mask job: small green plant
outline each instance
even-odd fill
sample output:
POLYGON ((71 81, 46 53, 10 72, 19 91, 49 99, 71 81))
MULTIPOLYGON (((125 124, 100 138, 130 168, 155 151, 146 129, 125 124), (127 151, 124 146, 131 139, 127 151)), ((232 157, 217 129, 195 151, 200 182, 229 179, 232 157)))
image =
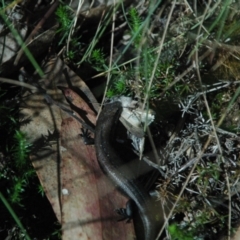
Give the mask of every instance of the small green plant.
POLYGON ((136 9, 135 8, 131 8, 128 13, 129 15, 129 26, 131 30, 131 34, 134 38, 135 34, 136 36, 134 40, 134 44, 136 48, 138 48, 141 41, 142 33, 142 31, 140 29, 142 22, 142 21, 136 9))
POLYGON ((125 79, 121 78, 119 80, 114 83, 114 86, 117 91, 119 94, 123 94, 126 90, 126 83, 125 79))
MULTIPOLYGON (((59 33, 61 38, 59 42, 59 45, 63 44, 64 41, 67 41, 69 35, 71 30, 71 28, 73 21, 73 16, 71 13, 70 8, 66 5, 60 5, 56 11, 55 15, 56 13, 57 20, 59 23, 59 27, 57 31, 57 33, 59 33)), ((77 53, 80 52, 81 48, 80 37, 74 37, 72 35, 70 41, 68 41, 68 45, 66 53, 66 57, 73 62, 76 60, 78 56, 77 53)))
POLYGON ((73 60, 75 57, 75 52, 71 50, 67 53, 69 54, 67 55, 70 60, 73 60))
POLYGON ((107 92, 107 97, 110 98, 117 95, 127 95, 128 90, 127 88, 125 76, 124 76, 117 78, 113 78, 112 83, 110 87, 107 92))
MULTIPOLYGON (((60 226, 59 222, 56 222, 55 224, 57 229, 50 235, 54 237, 55 237, 56 235, 57 239, 62 239, 61 224, 60 226)), ((51 239, 50 237, 49 239, 51 239)))
POLYGON ((30 164, 29 160, 28 155, 29 154, 31 145, 28 142, 25 134, 19 131, 15 131, 17 132, 14 135, 14 141, 12 149, 11 148, 10 153, 12 157, 13 163, 11 163, 5 167, 3 172, 4 174, 0 174, 0 180, 3 176, 4 177, 8 179, 9 183, 11 182, 7 191, 9 195, 10 201, 13 203, 21 204, 21 195, 29 185, 29 179, 34 176, 35 176, 35 172, 30 164), (14 170, 14 173, 11 172, 14 170))
MULTIPOLYGON (((135 8, 131 8, 128 13, 128 18, 129 32, 133 38, 132 44, 133 52, 139 54, 139 63, 136 62, 129 64, 123 66, 125 67, 115 66, 111 73, 112 75, 109 87, 107 90, 107 97, 112 97, 116 95, 131 94, 139 92, 143 99, 146 94, 151 76, 157 56, 156 49, 147 43, 142 43, 143 37, 143 33, 142 26, 143 22, 136 9, 135 8)), ((158 96, 160 91, 172 83, 175 77, 175 71, 174 67, 175 63, 174 58, 169 58, 168 53, 167 56, 164 60, 159 61, 150 91, 150 97, 153 98, 158 96)), ((106 57, 101 49, 96 49, 92 51, 89 61, 97 71, 105 72, 109 70, 106 61, 106 57)), ((189 90, 186 84, 175 84, 174 87, 169 94, 182 94, 189 90)))
MULTIPOLYGON (((107 97, 110 98, 117 95, 124 94, 126 91, 126 84, 125 77, 116 77, 114 76, 112 81, 110 87, 107 92, 107 97)), ((100 49, 96 49, 92 51, 92 54, 89 60, 89 61, 92 65, 97 71, 106 71, 108 68, 105 60, 105 56, 102 50, 100 49)), ((117 72, 117 76, 119 73, 120 72, 117 72)), ((114 75, 114 72, 113 73, 114 75)))
POLYGON ((100 49, 94 49, 92 52, 91 56, 90 56, 89 61, 92 65, 94 69, 95 68, 98 71, 103 71, 107 70, 107 67, 104 54, 102 50, 100 49))
POLYGON ((71 13, 68 7, 63 5, 60 5, 56 11, 57 21, 58 19, 59 25, 60 25, 58 31, 57 29, 57 33, 60 33, 62 35, 62 39, 60 40, 59 45, 66 39, 69 33, 71 26, 72 22, 72 18, 71 13))
POLYGON ((38 185, 38 193, 43 197, 45 194, 44 189, 42 185, 38 185))
POLYGON ((181 228, 176 224, 175 223, 170 225, 169 224, 168 230, 172 240, 194 240, 194 239, 198 240, 202 240, 202 238, 198 238, 194 237, 194 233, 186 230, 185 228, 185 230, 181 228))
POLYGON ((31 144, 29 144, 24 133, 20 131, 16 131, 14 136, 15 144, 15 145, 12 150, 13 156, 15 161, 16 167, 22 170, 22 169, 26 167, 28 158, 28 155, 30 151, 31 144))
POLYGON ((15 221, 16 225, 10 229, 9 228, 8 235, 15 239, 30 239, 19 218, 14 211, 11 205, 17 205, 23 207, 21 204, 22 196, 25 190, 29 185, 29 179, 33 176, 35 176, 35 172, 28 161, 28 156, 30 149, 30 144, 27 142, 25 134, 18 130, 20 124, 17 117, 18 115, 18 110, 15 100, 10 104, 6 101, 3 100, 6 99, 7 91, 0 90, 0 97, 1 101, 0 108, 0 115, 2 116, 0 124, 1 142, 0 148, 2 155, 0 161, 0 183, 3 187, 0 193, 0 200, 5 206, 9 213, 15 221))
MULTIPOLYGON (((10 108, 3 102, 0 107, 0 113, 2 117, 0 125, 0 131, 2 135, 8 137, 2 137, 2 141, 1 150, 6 157, 4 164, 1 165, 0 177, 0 181, 4 182, 6 193, 10 202, 15 203, 21 205, 21 195, 29 184, 29 179, 33 176, 35 176, 35 172, 32 167, 28 159, 28 153, 29 155, 31 145, 28 142, 25 134, 18 130, 20 124, 17 119, 18 112, 12 103, 10 108)), ((5 96, 5 94, 1 94, 1 98, 5 96)))
POLYGON ((78 56, 78 54, 81 50, 81 45, 82 47, 80 40, 81 37, 73 37, 73 39, 72 37, 69 45, 69 49, 67 53, 67 57, 70 58, 68 59, 74 62, 77 60, 78 56))
POLYGON ((116 96, 116 95, 113 89, 111 88, 109 88, 106 95, 108 98, 112 98, 112 97, 116 96))
MULTIPOLYGON (((140 17, 136 9, 133 8, 129 10, 129 25, 131 30, 131 34, 134 39, 133 44, 135 50, 139 55, 139 61, 137 65, 133 67, 132 76, 126 76, 126 79, 135 79, 135 83, 137 80, 137 86, 142 97, 146 96, 150 78, 152 77, 152 72, 153 72, 157 57, 157 53, 154 47, 149 45, 148 41, 143 40, 146 38, 143 34, 142 27, 143 22, 140 17)), ((173 56, 169 58, 169 54, 165 54, 167 57, 162 57, 157 66, 152 84, 150 90, 149 96, 152 98, 159 96, 160 91, 165 88, 173 82, 175 77, 175 71, 174 66, 177 66, 173 56)), ((176 93, 180 94, 186 90, 183 85, 178 85, 174 84, 174 89, 168 94, 175 95, 176 93)), ((136 88, 136 84, 132 85, 132 87, 136 88)))

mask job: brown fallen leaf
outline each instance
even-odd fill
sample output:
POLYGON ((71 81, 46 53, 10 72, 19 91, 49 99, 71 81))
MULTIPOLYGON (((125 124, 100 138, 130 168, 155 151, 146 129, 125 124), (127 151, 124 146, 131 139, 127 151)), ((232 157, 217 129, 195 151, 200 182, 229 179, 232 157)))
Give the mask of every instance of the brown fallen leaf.
MULTIPOLYGON (((43 95, 34 93, 28 97, 22 107, 22 113, 26 116, 32 117, 30 123, 24 126, 21 130, 27 133, 31 141, 35 147, 35 150, 31 157, 32 162, 41 183, 57 217, 62 226, 62 239, 117 239, 124 240, 129 239, 134 239, 133 225, 115 221, 119 218, 114 210, 125 206, 127 199, 122 196, 105 177, 99 167, 96 159, 94 146, 86 146, 80 136, 81 124, 54 105, 47 105, 43 95), (47 138, 48 145, 43 145, 42 142, 46 142, 47 138)), ((81 108, 81 113, 84 113, 94 125, 96 120, 93 111, 89 109, 85 101, 69 88, 67 82, 69 78, 73 86, 78 86, 82 89, 86 89, 87 87, 83 81, 59 59, 50 61, 45 70, 47 73, 45 79, 41 81, 41 87, 47 90, 53 99, 67 106, 65 98, 61 91, 56 87, 59 85, 64 86, 66 98, 70 96, 76 108, 81 108)))
POLYGON ((78 130, 82 126, 75 119, 67 118, 62 122, 61 137, 62 156, 61 169, 61 190, 65 189, 66 195, 62 195, 62 222, 63 234, 62 239, 133 239, 134 233, 133 235, 132 225, 124 222, 116 222, 119 218, 114 210, 117 208, 125 206, 127 200, 119 193, 105 177, 100 169, 96 158, 94 146, 85 145, 79 135, 78 130))
MULTIPOLYGON (((63 121, 61 132, 61 146, 69 152, 63 151, 64 155, 67 154, 66 158, 62 156, 61 173, 64 175, 62 179, 62 190, 69 181, 68 177, 64 177, 67 172, 72 178, 68 186, 71 189, 79 189, 78 193, 75 193, 73 197, 79 206, 78 214, 78 219, 74 222, 63 224, 63 229, 68 228, 63 231, 63 237, 65 240, 65 232, 72 240, 72 236, 80 236, 92 239, 111 239, 115 238, 120 239, 132 239, 133 237, 132 226, 123 222, 117 222, 118 217, 114 210, 117 208, 125 206, 127 199, 122 196, 119 192, 114 189, 112 185, 104 175, 100 169, 96 158, 95 149, 93 146, 85 145, 79 134, 82 125, 74 119, 68 118, 63 121), (83 232, 75 232, 74 228, 75 224, 83 227, 77 229, 86 230, 83 232), (67 155, 70 151, 71 156, 67 155)), ((96 119, 96 115, 81 97, 72 90, 71 89, 62 87, 62 90, 65 96, 74 106, 83 111, 78 117, 82 118, 82 114, 89 119, 90 122, 95 125, 96 119)), ((67 202, 62 204, 67 208, 63 208, 63 216, 67 216, 72 215, 71 209, 74 211, 71 203, 70 196, 67 195, 67 202), (67 206, 71 206, 69 211, 67 206)), ((63 218, 63 223, 65 223, 63 218)))
POLYGON ((96 115, 95 113, 84 100, 82 97, 81 97, 75 92, 72 89, 64 87, 59 87, 57 88, 61 89, 68 102, 73 105, 75 111, 79 114, 80 118, 81 118, 87 122, 91 121, 91 124, 95 125, 96 123, 96 115))

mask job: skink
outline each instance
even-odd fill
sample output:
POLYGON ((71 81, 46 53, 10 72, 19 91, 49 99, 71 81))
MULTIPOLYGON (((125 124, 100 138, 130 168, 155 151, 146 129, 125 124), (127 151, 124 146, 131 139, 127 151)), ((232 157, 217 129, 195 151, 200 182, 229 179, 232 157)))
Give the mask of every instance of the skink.
POLYGON ((146 190, 139 184, 137 180, 131 177, 133 174, 129 168, 125 167, 124 170, 121 170, 124 164, 120 157, 116 153, 112 145, 114 140, 114 135, 116 126, 122 111, 122 103, 117 101, 112 103, 106 104, 104 108, 100 114, 96 124, 95 135, 95 145, 97 157, 100 166, 104 172, 111 180, 116 186, 120 188, 122 192, 135 202, 139 212, 144 228, 144 240, 151 240, 156 239, 158 227, 154 218, 151 213, 151 208, 153 204, 152 200, 146 190))

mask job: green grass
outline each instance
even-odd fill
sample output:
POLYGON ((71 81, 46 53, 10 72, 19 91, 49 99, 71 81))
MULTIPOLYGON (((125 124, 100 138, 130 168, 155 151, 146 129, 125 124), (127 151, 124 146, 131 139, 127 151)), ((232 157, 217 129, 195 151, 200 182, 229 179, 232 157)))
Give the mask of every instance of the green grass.
POLYGON ((23 237, 22 239, 30 240, 31 239, 27 233, 26 229, 24 227, 21 222, 21 221, 15 213, 8 201, 6 199, 0 191, 0 198, 2 202, 5 206, 16 223, 17 225, 21 230, 21 237, 23 237))

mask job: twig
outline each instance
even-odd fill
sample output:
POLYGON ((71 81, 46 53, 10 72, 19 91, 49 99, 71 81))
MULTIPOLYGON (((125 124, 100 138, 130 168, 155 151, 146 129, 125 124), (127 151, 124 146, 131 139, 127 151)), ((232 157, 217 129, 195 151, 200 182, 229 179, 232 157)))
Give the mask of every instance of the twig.
MULTIPOLYGON (((116 12, 116 7, 115 0, 113 2, 114 9, 113 10, 112 22, 111 39, 110 56, 109 65, 109 69, 113 68, 112 67, 112 60, 113 52, 114 36, 115 28, 116 12)), ((100 107, 97 117, 97 119, 101 111, 103 103, 104 103, 105 99, 109 84, 111 76, 111 72, 109 71, 107 75, 107 80, 105 89, 104 93, 100 107)))
MULTIPOLYGON (((212 116, 208 103, 206 96, 206 94, 203 94, 204 102, 210 119, 214 135, 217 142, 218 148, 221 155, 222 162, 225 164, 225 160, 223 156, 223 153, 221 145, 216 131, 212 116)), ((226 168, 224 168, 227 185, 228 193, 229 206, 228 211, 229 211, 228 218, 228 240, 230 240, 231 222, 231 192, 229 180, 228 174, 226 170, 226 168)), ((202 82, 200 73, 199 68, 198 55, 198 51, 196 51, 196 59, 195 57, 196 63, 196 68, 198 79, 200 83, 200 84, 202 88, 202 82)), ((211 139, 211 136, 210 137, 211 139)))
POLYGON ((75 112, 61 103, 54 100, 52 98, 49 94, 47 94, 45 89, 38 87, 36 87, 27 83, 21 82, 15 80, 4 78, 0 78, 0 82, 4 82, 6 83, 15 85, 27 88, 35 92, 37 92, 42 93, 44 97, 48 104, 53 104, 57 106, 65 112, 74 118, 83 125, 83 127, 89 130, 94 133, 94 129, 89 125, 75 115, 75 112))
POLYGON ((30 42, 38 32, 47 19, 48 19, 55 10, 57 7, 59 3, 58 0, 56 0, 56 1, 50 8, 40 21, 36 26, 28 37, 25 41, 25 46, 20 49, 15 59, 14 64, 15 66, 18 65, 20 59, 24 51, 24 49, 23 48, 27 46, 30 42))
MULTIPOLYGON (((183 171, 187 168, 194 164, 196 161, 199 161, 199 157, 196 157, 190 160, 179 169, 178 168, 177 173, 179 173, 183 171)), ((217 154, 211 153, 207 154, 202 154, 201 158, 208 157, 212 157, 217 156, 217 154)))

